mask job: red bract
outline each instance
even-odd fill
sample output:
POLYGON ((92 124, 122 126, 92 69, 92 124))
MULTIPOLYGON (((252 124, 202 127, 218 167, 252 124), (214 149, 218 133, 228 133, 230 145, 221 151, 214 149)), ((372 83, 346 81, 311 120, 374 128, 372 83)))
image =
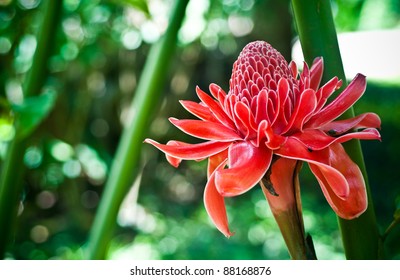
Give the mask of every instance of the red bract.
MULTIPOLYGON (((240 195, 253 187, 270 171, 272 183, 276 182, 278 194, 283 190, 278 177, 292 174, 297 161, 307 162, 318 181, 325 196, 332 209, 342 218, 349 219, 357 217, 364 212, 367 206, 367 200, 364 180, 359 168, 346 153, 341 144, 351 139, 380 139, 380 135, 376 128, 380 128, 380 119, 375 113, 366 113, 350 119, 336 120, 362 96, 366 87, 365 76, 358 74, 353 80, 337 97, 327 104, 328 98, 343 84, 336 76, 320 87, 323 70, 323 60, 317 57, 310 69, 304 62, 303 72, 299 74, 295 63, 287 63, 281 54, 266 42, 257 41, 248 44, 242 51, 234 64, 228 95, 216 83, 209 86, 212 97, 197 87, 196 92, 201 102, 181 101, 184 108, 200 120, 180 120, 172 118, 170 120, 177 128, 190 135, 208 141, 198 144, 189 144, 177 141, 171 141, 164 145, 149 139, 144 140, 165 153, 169 162, 177 168, 181 160, 199 160, 208 158, 208 179, 204 194, 204 203, 210 217, 218 229, 227 236, 232 235, 228 226, 224 197, 240 195)), ((273 207, 285 207, 285 200, 279 205, 273 207)), ((281 178, 283 183, 288 178, 281 178)))

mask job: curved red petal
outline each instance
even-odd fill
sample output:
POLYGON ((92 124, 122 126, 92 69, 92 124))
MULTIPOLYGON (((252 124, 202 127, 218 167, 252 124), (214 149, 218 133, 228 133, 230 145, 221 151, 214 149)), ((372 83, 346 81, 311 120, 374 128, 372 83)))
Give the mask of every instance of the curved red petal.
MULTIPOLYGON (((228 221, 224 199, 224 198, 217 190, 215 183, 215 171, 210 176, 205 188, 204 195, 203 200, 204 198, 204 204, 207 212, 212 221, 218 230, 222 232, 227 238, 233 235, 233 234, 229 229, 228 225, 228 221)), ((223 168, 227 161, 223 162, 217 167, 216 171, 223 168)))
POLYGON ((145 139, 145 143, 151 144, 166 154, 170 156, 184 160, 194 160, 203 159, 218 153, 224 150, 232 144, 229 142, 218 142, 210 141, 197 144, 190 144, 182 142, 178 145, 164 145, 157 142, 151 139, 145 139))
POLYGON ((324 68, 323 59, 322 57, 318 57, 314 59, 314 60, 310 70, 310 88, 316 91, 317 91, 318 88, 320 84, 322 77, 324 68))
POLYGON ((316 93, 317 101, 317 105, 315 109, 315 112, 319 112, 326 103, 329 97, 341 86, 342 82, 343 81, 339 80, 336 76, 329 81, 321 87, 320 87, 316 93))
POLYGON ((340 95, 336 98, 329 104, 320 111, 313 116, 309 121, 308 127, 312 127, 317 128, 323 125, 332 121, 341 115, 353 105, 363 94, 366 88, 366 80, 365 76, 361 74, 357 74, 357 75, 353 80, 340 95))
POLYGON ((198 87, 196 87, 196 92, 198 96, 203 103, 207 105, 207 106, 217 119, 222 123, 229 127, 234 128, 234 126, 233 122, 225 112, 221 106, 224 104, 220 104, 215 100, 203 91, 198 87))
POLYGON ((316 177, 328 202, 337 215, 345 219, 352 219, 358 217, 366 210, 368 203, 364 179, 359 167, 354 163, 346 153, 343 147, 339 144, 335 144, 329 147, 330 152, 329 154, 330 166, 344 177, 348 185, 349 193, 345 198, 337 196, 337 195, 333 190, 332 184, 336 182, 330 182, 330 170, 325 170, 318 165, 310 164, 310 168, 316 177))
POLYGON ((266 89, 264 89, 260 91, 256 98, 253 99, 256 103, 255 109, 256 115, 255 117, 256 123, 260 123, 260 122, 268 119, 267 107, 268 99, 268 94, 266 89))
POLYGON ((270 180, 274 189, 278 196, 271 195, 268 190, 263 189, 263 191, 268 200, 271 209, 273 213, 278 214, 281 212, 284 212, 293 207, 296 203, 295 198, 295 188, 293 184, 294 173, 296 166, 297 161, 295 160, 284 158, 280 158, 274 162, 271 167, 271 171, 270 180))
POLYGON ((250 138, 251 139, 255 137, 256 136, 257 126, 254 117, 249 108, 249 107, 242 102, 237 102, 234 109, 235 115, 237 122, 236 120, 236 124, 239 120, 240 122, 239 126, 245 128, 245 135, 244 135, 246 139, 250 138))
MULTIPOLYGON (((330 159, 330 148, 328 148, 321 150, 312 151, 307 148, 297 140, 293 138, 288 137, 284 145, 279 149, 274 151, 274 153, 283 157, 291 159, 302 160, 317 166, 323 171, 326 176, 326 180, 330 183, 329 185, 332 191, 337 197, 341 199, 345 199, 349 194, 349 185, 346 180, 342 173, 331 166, 330 159)), ((339 144, 333 144, 336 145, 341 145, 339 144)))
POLYGON ((263 120, 259 125, 257 133, 256 144, 257 148, 261 144, 262 140, 266 140, 265 144, 269 149, 274 150, 280 148, 286 140, 286 137, 284 137, 280 135, 274 133, 271 126, 269 125, 267 121, 263 120))
POLYGON ((212 140, 224 142, 229 142, 237 140, 241 140, 241 138, 236 132, 229 128, 219 123, 212 122, 199 120, 180 120, 173 118, 169 118, 170 122, 178 128, 184 132, 192 136, 203 139, 208 140, 212 140))
POLYGON ((229 117, 233 118, 234 113, 234 106, 236 103, 238 99, 238 97, 237 96, 233 94, 228 94, 226 98, 224 104, 224 111, 229 117))
POLYGON ((298 71, 298 69, 296 63, 293 61, 291 61, 288 66, 291 72, 292 76, 296 79, 297 79, 298 71))
POLYGON ((343 143, 348 141, 352 139, 369 140, 380 140, 381 138, 380 134, 378 130, 374 128, 369 128, 362 130, 362 131, 350 133, 345 134, 336 138, 337 139, 336 142, 339 143, 343 143))
POLYGON ((307 63, 305 61, 303 64, 303 70, 301 74, 300 75, 300 82, 301 80, 300 87, 300 91, 304 91, 306 89, 310 88, 310 71, 307 63))
POLYGON ((274 118, 270 118, 273 129, 277 134, 280 134, 287 125, 288 121, 286 117, 285 110, 285 106, 287 106, 287 103, 289 95, 290 90, 288 81, 284 78, 281 78, 278 83, 278 89, 277 94, 278 102, 277 100, 278 105, 276 108, 275 116, 274 118))
POLYGON ((297 131, 301 131, 305 122, 313 112, 316 106, 316 100, 315 91, 312 89, 306 89, 302 94, 301 92, 300 98, 297 102, 287 125, 285 129, 282 133, 289 133, 297 131))
MULTIPOLYGON (((179 166, 182 160, 182 159, 170 156, 171 155, 166 154, 166 158, 169 163, 176 168, 179 166)), ((172 146, 177 146, 183 145, 187 144, 179 141, 172 140, 167 142, 167 145, 172 146)))
POLYGON ((326 148, 334 143, 343 143, 352 139, 375 140, 380 140, 380 134, 376 129, 372 128, 370 129, 366 129, 362 131, 350 133, 345 134, 337 137, 333 137, 328 135, 322 131, 317 129, 311 129, 305 130, 301 133, 297 133, 290 136, 290 138, 296 139, 309 149, 314 150, 321 150, 326 148))
POLYGON ((189 112, 195 116, 203 120, 212 121, 218 121, 212 113, 209 108, 199 103, 198 103, 191 101, 181 100, 180 102, 183 107, 189 112))
POLYGON ((381 124, 381 121, 378 115, 374 113, 365 113, 349 119, 343 120, 333 121, 320 128, 324 131, 332 134, 339 135, 344 133, 352 129, 369 128, 380 128, 381 124))
POLYGON ((227 94, 226 93, 221 87, 216 84, 212 83, 211 85, 210 83, 209 89, 212 95, 218 100, 220 104, 224 104, 225 99, 227 94))
POLYGON ((217 171, 215 179, 217 188, 220 194, 224 196, 234 196, 239 195, 249 190, 260 181, 269 167, 272 159, 272 151, 266 147, 262 145, 258 147, 253 146, 250 142, 238 142, 229 147, 229 168, 217 171))
POLYGON ((228 149, 226 149, 216 154, 209 157, 208 164, 207 173, 207 177, 208 179, 211 175, 224 160, 226 162, 228 158, 228 149))

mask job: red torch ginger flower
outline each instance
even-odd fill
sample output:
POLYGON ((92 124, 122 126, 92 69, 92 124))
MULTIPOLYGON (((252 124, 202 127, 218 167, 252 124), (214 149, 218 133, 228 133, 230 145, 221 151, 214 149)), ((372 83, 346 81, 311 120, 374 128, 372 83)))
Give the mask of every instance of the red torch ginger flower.
POLYGON ((234 64, 228 95, 216 83, 209 86, 212 97, 197 87, 196 92, 201 102, 180 101, 184 108, 200 120, 181 120, 170 118, 171 123, 187 134, 208 141, 198 144, 190 144, 177 141, 171 141, 164 145, 150 139, 144 140, 166 154, 168 161, 177 168, 181 160, 199 160, 208 158, 208 181, 205 188, 204 201, 207 212, 218 229, 227 236, 233 235, 229 229, 224 198, 239 195, 248 191, 265 177, 269 171, 270 193, 281 201, 273 207, 285 207, 285 189, 292 179, 283 177, 293 176, 297 161, 307 162, 318 181, 323 192, 332 209, 342 218, 351 219, 360 216, 367 208, 367 197, 364 180, 359 168, 346 153, 341 144, 351 139, 380 139, 380 135, 376 128, 380 128, 380 119, 375 113, 367 113, 345 120, 336 120, 362 96, 366 87, 366 78, 359 73, 352 81, 337 97, 327 104, 328 98, 343 84, 336 76, 320 87, 323 70, 323 60, 317 57, 310 69, 305 62, 303 72, 299 74, 295 63, 287 63, 281 54, 266 42, 258 41, 247 44, 234 64))

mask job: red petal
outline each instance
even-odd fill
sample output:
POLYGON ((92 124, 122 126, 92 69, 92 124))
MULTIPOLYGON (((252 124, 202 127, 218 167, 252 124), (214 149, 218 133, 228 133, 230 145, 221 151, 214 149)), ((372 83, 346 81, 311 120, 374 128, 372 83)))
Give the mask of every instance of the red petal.
POLYGON ((293 61, 291 61, 288 66, 291 71, 292 75, 295 79, 297 79, 298 71, 296 63, 293 61))
POLYGON ((336 77, 334 77, 319 89, 316 93, 317 101, 317 105, 315 109, 315 112, 319 112, 326 103, 327 99, 341 86, 342 82, 341 80, 340 80, 336 77))
POLYGON ((203 159, 218 153, 222 151, 232 144, 229 142, 216 142, 212 141, 195 144, 191 144, 180 142, 178 146, 174 145, 164 145, 150 139, 145 139, 145 143, 151 144, 163 152, 170 156, 184 160, 192 160, 203 159))
POLYGON ((274 150, 280 148, 286 140, 286 137, 281 136, 274 133, 271 126, 269 125, 267 121, 263 120, 259 125, 257 135, 256 144, 257 148, 261 144, 262 140, 266 139, 265 144, 269 149, 274 150))
POLYGON ((342 134, 352 129, 369 128, 380 128, 381 124, 381 120, 380 120, 379 116, 374 113, 365 113, 358 116, 345 120, 333 121, 320 128, 324 131, 338 135, 342 134))
POLYGON ((339 143, 343 143, 348 141, 352 139, 369 140, 380 140, 381 138, 380 134, 377 129, 373 128, 369 128, 358 132, 348 133, 343 135, 336 138, 337 139, 336 142, 339 143))
MULTIPOLYGON (((226 237, 230 237, 234 234, 230 232, 228 225, 228 221, 224 199, 224 198, 217 190, 215 183, 215 176, 216 172, 213 172, 210 177, 206 185, 204 193, 204 202, 206 210, 209 216, 218 230, 222 232, 226 237)), ((226 163, 226 161, 224 161, 217 167, 216 171, 222 169, 226 163)))
POLYGON ((232 94, 229 94, 225 100, 224 105, 224 111, 228 116, 233 117, 234 105, 237 102, 238 98, 236 95, 232 94))
POLYGON ((220 104, 224 104, 225 99, 227 94, 225 92, 221 87, 216 84, 212 84, 214 83, 210 84, 209 89, 212 95, 218 100, 220 104))
POLYGON ((208 107, 205 106, 199 103, 198 103, 191 101, 180 101, 181 105, 189 112, 195 116, 203 120, 212 121, 217 121, 217 120, 208 107))
POLYGON ((331 167, 338 172, 343 175, 348 185, 349 193, 346 198, 338 197, 333 190, 332 183, 329 179, 330 171, 324 169, 319 166, 313 164, 309 164, 312 171, 316 177, 328 202, 337 215, 345 219, 352 219, 358 217, 366 210, 368 202, 367 201, 367 195, 365 187, 365 183, 361 172, 357 165, 352 161, 340 144, 335 144, 330 147, 330 151, 329 158, 331 167))
MULTIPOLYGON (((291 159, 302 160, 317 166, 321 169, 326 177, 326 180, 330 183, 329 186, 334 194, 341 199, 345 199, 349 194, 349 186, 347 182, 345 177, 340 172, 330 165, 330 152, 329 148, 317 151, 313 151, 309 150, 295 139, 288 137, 288 138, 284 145, 279 149, 274 151, 274 153, 283 157, 291 159)), ((336 145, 341 145, 339 144, 333 144, 336 145)))
POLYGON ((216 171, 216 177, 215 179, 217 188, 220 194, 224 196, 234 196, 239 195, 249 190, 261 180, 270 165, 272 157, 272 151, 266 147, 262 145, 258 148, 254 146, 249 142, 240 142, 238 143, 234 143, 229 149, 229 168, 218 171, 216 171))
POLYGON ((250 138, 251 139, 255 137, 256 135, 257 125, 256 125, 254 117, 247 105, 240 101, 235 104, 234 113, 235 111, 236 121, 237 125, 239 120, 240 122, 239 127, 241 127, 245 128, 245 133, 246 131, 245 137, 246 139, 250 138))
POLYGON ((255 108, 256 116, 256 122, 259 123, 264 120, 267 120, 268 118, 267 110, 268 94, 266 89, 264 89, 260 91, 260 92, 257 96, 257 97, 253 99, 256 103, 256 110, 255 108))
POLYGON ((313 62, 312 66, 310 70, 310 88, 316 91, 317 91, 318 88, 320 84, 322 78, 323 70, 324 66, 322 57, 317 57, 313 62))
POLYGON ((301 131, 304 123, 308 117, 312 114, 316 106, 316 102, 315 91, 311 89, 306 89, 302 94, 301 92, 300 98, 295 106, 288 124, 284 131, 281 133, 289 133, 297 131, 301 131))
POLYGON ((216 154, 209 157, 208 164, 207 174, 207 178, 209 178, 211 175, 222 162, 227 160, 228 158, 228 149, 226 149, 221 152, 216 154))
POLYGON ((362 74, 358 74, 353 80, 341 94, 328 105, 321 110, 320 112, 316 114, 310 119, 308 127, 312 127, 317 128, 323 125, 332 121, 341 115, 355 103, 363 94, 365 90, 366 86, 366 78, 362 74))
POLYGON ((296 203, 295 198, 295 188, 293 184, 294 171, 296 166, 296 160, 293 160, 284 158, 280 158, 272 164, 271 169, 271 173, 270 180, 274 189, 278 196, 271 195, 268 191, 263 188, 263 191, 268 200, 272 212, 279 215, 280 212, 284 212, 291 208, 293 208, 296 203))
POLYGON ((196 91, 198 96, 203 103, 207 105, 207 106, 217 119, 222 123, 229 127, 234 128, 234 126, 233 122, 228 116, 222 108, 222 104, 220 104, 215 100, 212 98, 198 87, 196 87, 196 91))
MULTIPOLYGON (((179 166, 182 160, 182 159, 170 156, 171 155, 166 154, 166 158, 169 163, 176 168, 179 166)), ((172 140, 167 142, 167 145, 172 146, 180 146, 187 144, 179 141, 176 141, 172 140)))
MULTIPOLYGON (((275 123, 279 113, 281 104, 280 105, 280 100, 277 92, 273 90, 269 90, 266 95, 267 101, 266 107, 266 111, 267 117, 265 118, 270 124, 274 124, 275 123)), ((261 102, 262 100, 258 101, 261 102)), ((286 121, 286 119, 283 120, 286 121)))
POLYGON ((170 122, 178 128, 184 132, 192 136, 203 139, 208 140, 214 140, 224 142, 229 141, 229 142, 237 140, 241 140, 241 137, 231 129, 219 123, 212 122, 199 120, 180 120, 173 118, 169 118, 170 122))
POLYGON ((279 134, 286 127, 288 122, 285 115, 285 107, 287 100, 289 96, 289 92, 290 90, 288 81, 284 78, 281 78, 278 83, 278 102, 279 106, 277 106, 276 116, 272 122, 272 126, 274 131, 279 134))
POLYGON ((301 133, 297 133, 290 136, 290 138, 296 139, 300 142, 306 147, 312 150, 321 150, 326 148, 334 143, 342 143, 348 141, 352 139, 375 140, 380 140, 380 136, 379 132, 375 129, 366 129, 362 131, 358 132, 349 133, 342 135, 338 137, 332 137, 328 135, 322 131, 317 129, 309 129, 304 131, 301 133))
POLYGON ((300 78, 301 82, 300 91, 303 91, 309 88, 310 88, 310 71, 308 66, 306 62, 304 62, 303 65, 303 70, 301 74, 300 73, 300 78))

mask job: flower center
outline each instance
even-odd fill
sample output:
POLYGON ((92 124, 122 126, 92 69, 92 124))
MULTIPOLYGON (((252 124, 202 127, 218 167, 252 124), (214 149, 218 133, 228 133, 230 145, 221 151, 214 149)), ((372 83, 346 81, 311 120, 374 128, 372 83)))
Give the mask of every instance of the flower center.
POLYGON ((297 86, 297 81, 293 76, 284 57, 275 49, 267 43, 262 41, 256 41, 247 45, 242 51, 234 64, 232 74, 230 81, 230 93, 239 96, 240 99, 245 98, 251 98, 257 95, 262 89, 277 90, 277 84, 282 77, 286 78, 291 86, 297 86))
POLYGON ((224 104, 227 111, 230 111, 240 133, 247 139, 254 139, 257 135, 257 129, 261 121, 266 120, 270 125, 274 127, 274 131, 279 134, 282 129, 277 119, 278 113, 288 121, 293 110, 294 99, 299 90, 299 82, 292 73, 285 58, 275 49, 267 43, 262 41, 257 41, 249 44, 243 49, 233 66, 232 75, 230 81, 230 89, 228 94, 227 103, 224 104), (278 86, 281 78, 285 79, 288 85, 288 89, 283 95, 278 86), (244 115, 243 104, 248 110, 248 116, 244 115), (238 103, 242 103, 239 108, 238 103), (239 118, 241 122, 237 121, 239 118))

